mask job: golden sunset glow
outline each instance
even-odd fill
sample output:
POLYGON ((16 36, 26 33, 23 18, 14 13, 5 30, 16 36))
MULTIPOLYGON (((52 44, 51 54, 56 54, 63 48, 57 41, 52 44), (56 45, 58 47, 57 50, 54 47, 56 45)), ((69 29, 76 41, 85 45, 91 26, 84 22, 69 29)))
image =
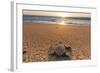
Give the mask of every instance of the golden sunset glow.
POLYGON ((58 16, 62 17, 66 17, 70 15, 67 13, 58 13, 58 16))

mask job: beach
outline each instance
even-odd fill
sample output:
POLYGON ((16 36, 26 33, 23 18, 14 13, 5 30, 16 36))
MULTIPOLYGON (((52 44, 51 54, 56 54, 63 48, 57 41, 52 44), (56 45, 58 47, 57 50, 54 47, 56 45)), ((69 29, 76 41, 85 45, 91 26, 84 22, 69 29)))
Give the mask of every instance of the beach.
POLYGON ((26 51, 23 54, 23 62, 35 62, 48 61, 48 50, 50 47, 52 45, 60 41, 63 41, 64 44, 68 46, 71 46, 72 50, 72 59, 70 60, 84 60, 91 59, 91 37, 90 39, 91 35, 91 30, 90 32, 91 25, 82 25, 70 24, 72 25, 68 24, 64 25, 56 24, 52 24, 46 23, 48 24, 38 23, 26 22, 24 23, 23 24, 23 51, 26 51))

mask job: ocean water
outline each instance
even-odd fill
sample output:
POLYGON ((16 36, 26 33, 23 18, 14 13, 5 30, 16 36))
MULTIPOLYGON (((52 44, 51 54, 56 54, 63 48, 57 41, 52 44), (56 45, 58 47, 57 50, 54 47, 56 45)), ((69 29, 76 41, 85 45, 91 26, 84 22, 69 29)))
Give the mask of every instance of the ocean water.
POLYGON ((65 24, 81 24, 79 25, 83 24, 81 25, 91 24, 91 19, 89 18, 84 18, 80 17, 82 18, 76 18, 78 17, 74 18, 76 17, 66 18, 57 17, 45 16, 28 16, 24 15, 23 18, 23 22, 30 22, 31 21, 33 23, 44 23, 55 24, 59 24, 63 22, 65 24))
POLYGON ((68 19, 64 22, 66 23, 73 24, 91 24, 91 20, 86 19, 88 20, 84 19, 68 19))

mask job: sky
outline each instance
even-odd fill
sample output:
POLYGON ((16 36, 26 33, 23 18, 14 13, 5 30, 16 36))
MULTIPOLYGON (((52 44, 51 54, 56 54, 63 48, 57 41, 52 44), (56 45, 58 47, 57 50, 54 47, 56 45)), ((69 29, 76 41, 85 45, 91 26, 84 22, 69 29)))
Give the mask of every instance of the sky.
POLYGON ((43 11, 36 11, 28 10, 24 10, 23 13, 23 15, 27 15, 36 16, 50 16, 63 17, 75 17, 79 18, 77 17, 82 18, 90 18, 91 16, 91 14, 89 13, 84 13, 76 12, 78 13, 72 12, 57 12, 43 11))

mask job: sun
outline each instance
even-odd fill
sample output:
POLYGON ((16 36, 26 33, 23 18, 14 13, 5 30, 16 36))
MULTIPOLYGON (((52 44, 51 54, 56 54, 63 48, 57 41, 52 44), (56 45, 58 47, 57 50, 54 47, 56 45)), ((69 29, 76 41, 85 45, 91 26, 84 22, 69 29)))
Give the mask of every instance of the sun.
POLYGON ((60 13, 58 14, 60 17, 64 17, 62 18, 66 17, 66 13, 60 13))
POLYGON ((60 17, 67 18, 65 17, 69 17, 73 14, 66 12, 67 13, 63 12, 60 12, 62 13, 58 13, 56 14, 60 17))

